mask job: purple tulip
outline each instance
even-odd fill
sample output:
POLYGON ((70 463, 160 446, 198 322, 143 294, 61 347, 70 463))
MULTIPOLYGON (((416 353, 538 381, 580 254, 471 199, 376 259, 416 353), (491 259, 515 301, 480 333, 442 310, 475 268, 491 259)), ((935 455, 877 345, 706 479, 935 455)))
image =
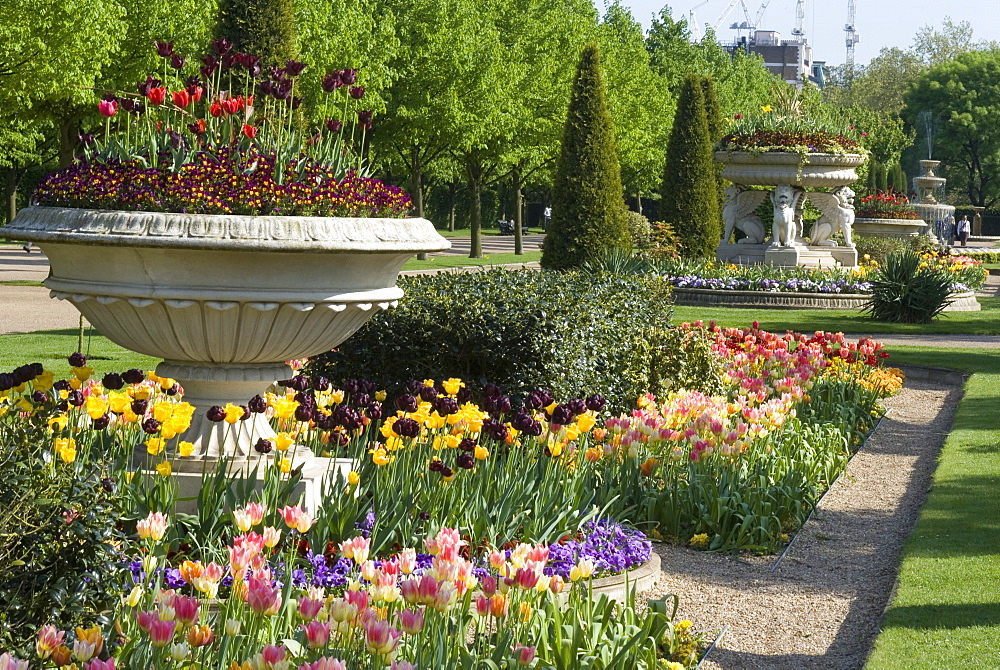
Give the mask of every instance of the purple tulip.
POLYGON ((73 367, 82 367, 86 365, 87 361, 87 357, 81 353, 77 352, 72 354, 68 358, 68 363, 73 367))
POLYGON ((338 70, 333 70, 335 71, 326 73, 322 80, 322 87, 325 92, 330 93, 334 92, 338 88, 343 85, 341 79, 342 71, 338 70))
POLYGON ((110 422, 110 416, 107 414, 105 414, 93 420, 92 425, 95 430, 103 430, 109 426, 110 422))
POLYGON ((168 42, 154 41, 154 45, 158 54, 162 58, 170 58, 174 53, 174 41, 168 42))
POLYGON ((350 86, 349 91, 350 97, 354 99, 360 99, 364 96, 365 92, 365 86, 350 86))
POLYGON ((148 418, 143 422, 142 427, 143 431, 148 434, 154 434, 158 432, 161 427, 161 423, 154 418, 148 418))
POLYGON ((299 76, 306 67, 305 63, 290 59, 286 61, 285 70, 289 77, 294 77, 299 76))
POLYGON ((415 420, 408 418, 400 418, 393 425, 393 431, 402 437, 414 438, 420 433, 420 424, 415 420))
POLYGON ((170 66, 174 69, 179 70, 183 68, 186 62, 186 59, 178 54, 175 53, 170 55, 170 66))
POLYGON ((339 133, 342 127, 342 123, 340 120, 329 118, 325 120, 326 129, 331 133, 339 133))
POLYGON ((218 423, 224 420, 226 415, 224 409, 221 407, 216 405, 209 408, 206 413, 206 416, 210 421, 218 423))
POLYGON ((210 45, 215 54, 220 55, 228 54, 231 50, 233 46, 231 42, 225 39, 216 39, 211 41, 210 45))
POLYGON ((256 395, 248 401, 247 406, 248 410, 253 413, 261 414, 266 412, 267 406, 265 399, 259 395, 256 395))
POLYGON ((132 368, 123 373, 121 377, 127 384, 137 384, 143 382, 146 378, 145 373, 138 369, 132 368))
POLYGON ((434 400, 438 395, 438 390, 434 387, 429 386, 425 386, 420 389, 419 394, 421 399, 426 402, 430 402, 434 400))
POLYGON ((124 381, 121 375, 117 373, 107 373, 102 379, 102 384, 105 389, 112 390, 118 390, 124 387, 124 381))
POLYGON ((460 467, 464 469, 472 469, 475 465, 475 459, 472 454, 463 452, 457 456, 456 460, 456 464, 460 467))
POLYGON ((342 84, 347 86, 352 85, 356 82, 357 78, 357 70, 352 68, 348 68, 341 71, 340 76, 342 84))

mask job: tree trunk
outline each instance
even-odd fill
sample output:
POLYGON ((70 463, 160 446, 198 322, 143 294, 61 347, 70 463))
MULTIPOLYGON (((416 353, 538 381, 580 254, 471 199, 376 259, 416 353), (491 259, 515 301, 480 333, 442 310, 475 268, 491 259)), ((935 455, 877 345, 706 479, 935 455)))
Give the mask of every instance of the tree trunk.
MULTIPOLYGON (((418 218, 424 218, 424 209, 422 187, 422 169, 418 144, 412 144, 411 149, 410 174, 411 184, 411 194, 414 200, 414 205, 418 218)), ((423 261, 428 260, 428 253, 417 253, 417 260, 423 261)))
POLYGON ((642 197, 641 193, 637 193, 636 195, 637 211, 640 215, 643 213, 642 204, 642 197))
POLYGON ((520 173, 519 169, 514 169, 512 176, 512 187, 514 199, 514 204, 515 226, 514 230, 515 242, 515 247, 514 251, 515 255, 523 255, 522 214, 522 197, 520 173))
POLYGON ((482 221, 481 199, 482 179, 482 165, 478 160, 470 156, 466 158, 470 204, 470 258, 483 258, 481 237, 482 221))
POLYGON ((450 207, 449 216, 449 231, 454 233, 456 222, 456 212, 457 190, 457 184, 453 179, 449 184, 449 203, 450 207))
POLYGON ((59 128, 60 143, 59 150, 59 167, 67 167, 72 163, 78 143, 77 122, 75 115, 72 115, 67 118, 63 119, 59 128))
POLYGON ((17 212, 17 190, 21 176, 18 172, 16 164, 11 167, 6 169, 6 177, 4 181, 4 197, 6 221, 8 224, 13 220, 17 212))

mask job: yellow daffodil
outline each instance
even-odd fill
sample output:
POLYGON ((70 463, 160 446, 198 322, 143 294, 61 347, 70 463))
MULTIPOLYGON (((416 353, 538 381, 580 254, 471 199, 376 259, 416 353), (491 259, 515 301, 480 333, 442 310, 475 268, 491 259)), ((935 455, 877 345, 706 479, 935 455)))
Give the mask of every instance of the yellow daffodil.
POLYGON ((161 475, 165 477, 170 475, 172 471, 171 464, 169 461, 164 461, 159 464, 155 468, 157 472, 161 475))
POLYGON ((768 113, 772 112, 773 110, 772 106, 768 105, 763 105, 765 106, 761 106, 761 111, 768 113))

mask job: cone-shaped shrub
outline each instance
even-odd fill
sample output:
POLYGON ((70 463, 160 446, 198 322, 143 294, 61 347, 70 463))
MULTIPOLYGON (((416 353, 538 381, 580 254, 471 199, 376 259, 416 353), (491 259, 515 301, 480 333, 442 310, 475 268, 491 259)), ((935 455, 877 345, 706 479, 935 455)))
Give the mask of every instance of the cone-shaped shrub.
POLYGON ((228 40, 233 46, 232 53, 243 52, 260 57, 262 66, 276 65, 284 66, 288 60, 298 58, 297 35, 294 0, 219 0, 218 19, 215 31, 216 37, 228 40))
POLYGON ((694 258, 713 257, 721 235, 720 206, 713 150, 714 146, 707 118, 704 88, 701 77, 689 73, 682 88, 667 151, 667 158, 661 190, 660 220, 673 225, 683 246, 681 255, 694 258))
POLYGON ((556 170, 551 223, 543 245, 542 268, 559 270, 574 268, 612 248, 630 249, 631 245, 626 219, 626 213, 612 121, 607 107, 598 47, 594 44, 589 44, 583 49, 574 80, 564 132, 560 157, 556 170))

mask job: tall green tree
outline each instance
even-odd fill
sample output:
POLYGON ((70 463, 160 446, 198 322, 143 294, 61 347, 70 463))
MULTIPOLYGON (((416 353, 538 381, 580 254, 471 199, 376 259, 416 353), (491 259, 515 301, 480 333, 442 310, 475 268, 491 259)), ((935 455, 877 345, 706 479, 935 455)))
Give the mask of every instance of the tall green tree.
POLYGON ((710 133, 702 78, 695 74, 689 74, 682 89, 667 151, 667 158, 662 181, 659 219, 674 226, 683 245, 682 255, 693 258, 708 258, 713 256, 721 234, 720 223, 720 204, 713 152, 713 142, 710 133))
POLYGON ((616 151, 613 124, 607 107, 599 48, 596 43, 588 43, 581 54, 572 88, 554 185, 553 212, 549 231, 543 245, 542 268, 561 270, 574 268, 612 248, 628 249, 631 245, 626 222, 626 210, 623 199, 619 164, 616 151))
POLYGON ((1000 201, 1000 47, 988 50, 968 52, 930 68, 904 97, 906 105, 902 115, 909 125, 917 127, 923 123, 922 113, 926 112, 935 126, 934 149, 935 157, 945 161, 950 186, 963 191, 973 205, 991 207, 1000 201))

